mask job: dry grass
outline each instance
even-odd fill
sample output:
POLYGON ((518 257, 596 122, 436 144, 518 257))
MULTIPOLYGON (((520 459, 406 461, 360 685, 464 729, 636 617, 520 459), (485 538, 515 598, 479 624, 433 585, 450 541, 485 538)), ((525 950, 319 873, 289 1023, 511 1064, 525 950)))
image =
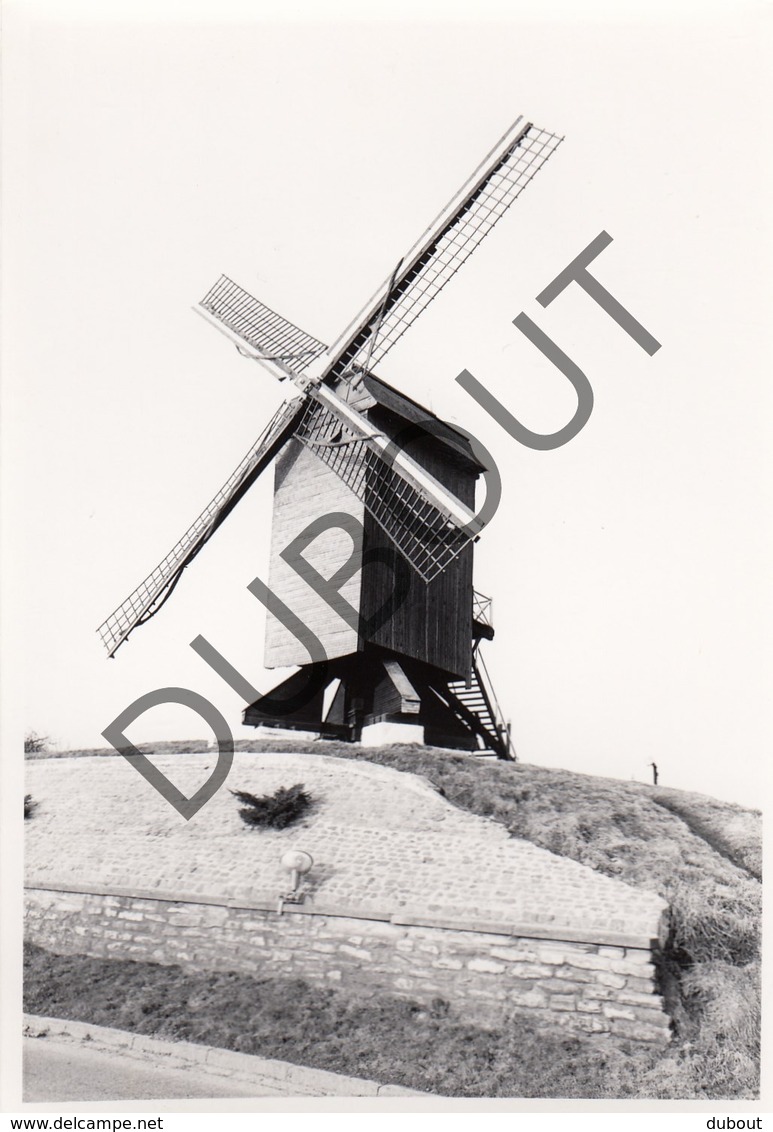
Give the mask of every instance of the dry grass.
POLYGON ((74 1019, 164 1038, 191 1041, 450 1096, 481 1097, 620 1099, 737 1099, 755 1096, 756 1059, 743 1051, 757 1015, 755 990, 729 965, 724 971, 725 990, 719 995, 714 975, 706 982, 698 972, 690 981, 690 993, 707 999, 708 1028, 700 1043, 684 1042, 664 1052, 625 1042, 613 1045, 607 1041, 541 1029, 530 1017, 515 1014, 505 1028, 484 1031, 455 1019, 442 999, 429 1008, 384 995, 356 1001, 338 990, 313 986, 300 979, 256 978, 228 972, 198 973, 151 963, 56 955, 29 944, 25 950, 25 1009, 33 1013, 74 1019))
MULTIPOLYGON (((137 744, 137 750, 144 754, 163 753, 203 753, 212 749, 207 740, 181 740, 179 741, 159 741, 152 743, 137 744)), ((59 758, 72 758, 102 756, 116 756, 119 752, 113 747, 96 748, 25 751, 25 759, 32 760, 59 758)))
POLYGON ((588 1098, 639 1095, 640 1079, 657 1060, 652 1051, 630 1048, 603 1048, 592 1040, 540 1030, 530 1018, 515 1016, 509 1026, 498 1031, 481 1030, 454 1019, 441 999, 431 1008, 385 996, 356 1001, 337 990, 312 986, 299 979, 259 979, 232 973, 197 973, 150 963, 55 955, 31 945, 26 948, 25 1007, 29 1012, 74 1019, 155 1036, 201 1043, 446 1095, 474 1097, 549 1097, 588 1098))
MULTIPOLYGON (((751 868, 762 852, 759 813, 703 796, 520 764, 480 763, 468 757, 416 748, 365 751, 341 746, 340 757, 363 758, 423 775, 455 805, 504 824, 510 833, 638 887, 657 892, 671 903, 672 928, 664 963, 664 992, 676 1023, 676 1038, 668 1054, 637 1074, 640 1096, 658 1098, 756 1097, 759 1085, 759 969, 762 889, 751 868), (719 1030, 716 1021, 724 1017, 738 1021, 719 1030)), ((630 1064, 610 1095, 624 1096, 630 1077, 630 1064)))
POLYGON ((658 789, 652 792, 657 803, 681 817, 691 830, 727 858, 760 881, 762 874, 761 813, 698 794, 674 790, 658 789))

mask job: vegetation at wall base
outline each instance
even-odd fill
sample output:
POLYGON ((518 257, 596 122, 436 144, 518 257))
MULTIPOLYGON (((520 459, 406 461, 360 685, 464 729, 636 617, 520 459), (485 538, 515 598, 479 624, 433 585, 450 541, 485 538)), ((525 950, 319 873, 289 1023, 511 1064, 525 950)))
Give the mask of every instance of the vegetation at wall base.
POLYGON ((38 754, 45 753, 48 749, 49 740, 47 736, 42 736, 34 731, 29 731, 25 734, 24 743, 24 754, 38 754))
POLYGON ((508 1026, 489 1031, 457 1020, 440 999, 430 1007, 390 996, 353 1000, 340 990, 314 986, 301 979, 257 978, 230 972, 198 972, 146 962, 57 955, 28 944, 25 950, 25 1009, 31 1013, 66 1018, 163 1038, 189 1041, 449 1096, 470 1097, 568 1098, 701 1097, 731 1095, 720 1090, 736 1087, 726 1066, 719 1092, 707 1093, 696 1083, 693 1064, 682 1053, 666 1054, 626 1042, 618 1043, 540 1028, 529 1016, 516 1014, 508 1026))

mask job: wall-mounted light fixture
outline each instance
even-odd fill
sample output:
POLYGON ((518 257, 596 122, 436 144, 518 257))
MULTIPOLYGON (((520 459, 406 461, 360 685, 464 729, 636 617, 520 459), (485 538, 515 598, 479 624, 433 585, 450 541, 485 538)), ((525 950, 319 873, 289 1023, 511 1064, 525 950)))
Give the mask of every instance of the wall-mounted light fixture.
POLYGON ((313 858, 307 852, 299 850, 290 850, 281 857, 281 864, 291 875, 291 890, 279 896, 278 911, 281 915, 284 903, 298 904, 303 902, 304 894, 300 889, 301 877, 308 873, 313 865, 313 858))

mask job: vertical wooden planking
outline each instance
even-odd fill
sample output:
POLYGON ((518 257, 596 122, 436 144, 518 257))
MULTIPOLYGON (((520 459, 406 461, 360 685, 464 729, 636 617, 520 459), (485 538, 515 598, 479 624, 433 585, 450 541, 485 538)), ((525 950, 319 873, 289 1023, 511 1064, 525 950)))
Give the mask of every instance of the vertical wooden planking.
MULTIPOLYGON (((292 440, 277 462, 271 556, 270 587, 322 642, 328 660, 356 653, 368 643, 425 663, 457 677, 468 678, 471 658, 473 549, 471 544, 437 577, 428 584, 406 563, 390 539, 336 474, 307 448, 292 440), (359 617, 357 625, 345 621, 281 556, 282 551, 314 521, 334 512, 343 512, 364 526, 363 558, 340 592, 359 617), (409 586, 405 600, 394 600, 401 581, 409 586)), ((410 440, 410 454, 468 507, 474 508, 478 468, 450 445, 427 433, 410 440)), ((348 561, 352 548, 351 537, 337 526, 318 535, 303 553, 324 578, 329 578, 348 561)), ((267 621, 265 661, 267 668, 309 664, 310 656, 304 645, 271 615, 267 621)), ((398 436, 410 416, 414 423, 426 412, 418 406, 407 406, 402 417, 400 395, 379 383, 378 393, 389 400, 389 408, 370 398, 360 407, 387 436, 398 436)))
MULTIPOLYGON (((311 452, 293 439, 277 461, 271 544, 270 588, 320 640, 329 659, 358 651, 359 631, 347 623, 281 556, 281 552, 313 521, 334 512, 343 512, 363 523, 364 507, 336 475, 311 452)), ((266 629, 265 666, 269 668, 308 664, 310 660, 308 651, 298 639, 272 616, 268 614, 266 629)), ((305 550, 304 555, 325 578, 331 577, 347 560, 351 552, 351 538, 339 528, 332 528, 319 535, 305 550)), ((361 595, 361 574, 356 572, 341 588, 342 595, 359 614, 361 595)))
MULTIPOLYGON (((472 583, 473 549, 471 544, 431 583, 424 583, 409 566, 410 588, 406 601, 379 627, 363 634, 368 642, 432 665, 446 672, 465 678, 469 675, 472 631, 472 583)), ((474 507, 476 472, 470 465, 433 437, 423 437, 413 441, 410 448, 412 456, 469 507, 474 507)), ((365 618, 371 618, 390 600, 394 587, 394 574, 380 564, 367 567, 363 574, 362 610, 365 618)), ((388 537, 366 512, 365 519, 365 552, 375 549, 398 554, 388 537)), ((376 406, 369 414, 384 432, 394 435, 399 425, 392 414, 376 406)))

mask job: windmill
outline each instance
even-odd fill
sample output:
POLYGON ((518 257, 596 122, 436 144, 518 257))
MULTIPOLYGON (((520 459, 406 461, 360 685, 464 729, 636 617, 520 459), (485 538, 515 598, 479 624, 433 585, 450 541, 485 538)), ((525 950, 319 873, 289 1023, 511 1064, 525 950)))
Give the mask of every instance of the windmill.
POLYGON ((444 422, 373 374, 373 369, 461 267, 563 139, 518 118, 336 342, 329 348, 255 299, 223 275, 194 309, 286 386, 289 395, 248 453, 192 526, 134 592, 98 629, 109 655, 166 603, 185 569, 259 476, 276 460, 270 591, 322 648, 323 658, 311 658, 307 645, 268 604, 265 667, 299 667, 298 671, 245 709, 244 723, 315 731, 321 735, 375 742, 404 737, 513 759, 510 737, 479 653, 480 641, 493 638, 489 601, 473 592, 472 548, 483 524, 474 511, 475 481, 486 468, 465 433, 444 422), (323 593, 332 576, 341 583, 323 593))

